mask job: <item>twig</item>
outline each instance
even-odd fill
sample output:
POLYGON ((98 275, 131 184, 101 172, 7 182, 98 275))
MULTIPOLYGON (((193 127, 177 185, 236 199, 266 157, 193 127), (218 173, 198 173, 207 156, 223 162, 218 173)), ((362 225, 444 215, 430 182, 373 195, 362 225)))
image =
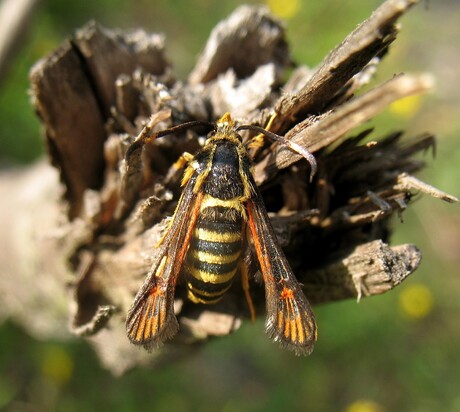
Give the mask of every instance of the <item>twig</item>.
POLYGON ((39 3, 39 0, 3 0, 0 5, 0 82, 3 81, 13 57, 20 49, 20 46, 24 39, 28 28, 31 27, 29 23, 33 13, 39 3))

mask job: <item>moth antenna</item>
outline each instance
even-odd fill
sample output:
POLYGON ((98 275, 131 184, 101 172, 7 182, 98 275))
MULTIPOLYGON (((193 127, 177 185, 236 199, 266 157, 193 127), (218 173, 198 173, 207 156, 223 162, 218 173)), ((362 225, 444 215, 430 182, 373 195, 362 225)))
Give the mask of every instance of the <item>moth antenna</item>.
POLYGON ((236 132, 243 130, 250 130, 255 132, 260 133, 273 140, 287 146, 294 151, 306 159, 310 165, 311 169, 310 174, 310 180, 311 182, 317 171, 317 163, 315 158, 313 154, 309 151, 303 147, 296 143, 281 136, 267 130, 261 127, 253 125, 242 125, 236 128, 236 132))
POLYGON ((174 126, 168 129, 163 130, 156 132, 151 132, 143 130, 138 137, 128 149, 124 158, 128 159, 131 155, 134 152, 148 143, 162 137, 195 127, 206 127, 211 130, 215 129, 215 124, 206 121, 196 120, 174 126))

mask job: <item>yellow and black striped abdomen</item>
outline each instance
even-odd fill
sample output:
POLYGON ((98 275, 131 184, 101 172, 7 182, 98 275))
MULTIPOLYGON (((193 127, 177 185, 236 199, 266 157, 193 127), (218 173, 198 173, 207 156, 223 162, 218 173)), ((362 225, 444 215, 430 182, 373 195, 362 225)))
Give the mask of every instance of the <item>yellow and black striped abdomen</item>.
POLYGON ((196 303, 204 303, 208 304, 217 302, 231 286, 233 279, 237 272, 241 257, 242 249, 242 237, 244 220, 240 209, 234 207, 237 201, 230 200, 225 201, 208 197, 201 211, 193 233, 186 259, 186 277, 189 299, 196 303))

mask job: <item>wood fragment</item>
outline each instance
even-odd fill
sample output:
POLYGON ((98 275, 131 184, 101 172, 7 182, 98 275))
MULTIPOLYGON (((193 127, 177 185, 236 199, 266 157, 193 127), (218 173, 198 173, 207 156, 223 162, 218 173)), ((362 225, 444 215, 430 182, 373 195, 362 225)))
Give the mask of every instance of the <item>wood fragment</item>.
POLYGON ((47 142, 52 164, 60 170, 62 180, 66 188, 66 198, 70 207, 69 215, 75 217, 81 209, 84 190, 88 188, 95 189, 100 187, 103 167, 103 159, 102 150, 105 137, 104 126, 104 121, 100 113, 98 102, 78 55, 73 48, 71 42, 65 42, 50 58, 41 60, 32 68, 31 76, 33 103, 42 121, 47 125, 46 130, 47 142), (56 89, 56 84, 62 85, 56 89), (85 155, 81 154, 83 148, 85 155))
POLYGON ((310 270, 302 288, 314 303, 323 303, 329 301, 332 293, 334 301, 348 298, 355 298, 359 301, 363 297, 382 294, 398 285, 417 269, 421 260, 421 252, 413 245, 402 245, 391 247, 379 240, 359 245, 345 258, 332 263, 323 269, 310 270))
POLYGON ((458 198, 457 198, 434 187, 416 178, 405 173, 398 176, 398 183, 395 189, 408 191, 415 190, 424 193, 436 198, 452 203, 458 202, 458 198))
POLYGON ((295 95, 282 96, 273 109, 279 114, 278 120, 273 127, 274 132, 282 133, 287 130, 283 123, 288 119, 304 119, 307 114, 313 114, 321 112, 347 82, 364 68, 374 58, 386 52, 387 47, 395 40, 398 30, 395 24, 399 17, 417 2, 417 0, 387 0, 378 8, 372 14, 368 19, 359 25, 334 49, 326 57, 305 86, 295 95))
POLYGON ((284 29, 281 23, 273 17, 265 6, 250 6, 244 5, 236 9, 229 18, 218 24, 212 32, 206 45, 188 79, 190 84, 208 83, 231 68, 239 79, 246 78, 255 72, 259 67, 269 63, 273 63, 278 75, 291 63, 288 47, 284 35, 284 29))
MULTIPOLYGON (((313 153, 334 143, 359 125, 374 117, 385 109, 393 102, 404 97, 425 92, 431 88, 433 83, 431 77, 426 75, 415 76, 399 75, 379 86, 345 103, 327 114, 308 119, 299 123, 285 134, 287 138, 307 148, 313 153)), ((261 184, 275 174, 277 170, 285 168, 301 158, 299 154, 293 154, 287 147, 279 147, 273 157, 267 157, 264 162, 259 163, 256 167, 255 175, 257 183, 261 184)))

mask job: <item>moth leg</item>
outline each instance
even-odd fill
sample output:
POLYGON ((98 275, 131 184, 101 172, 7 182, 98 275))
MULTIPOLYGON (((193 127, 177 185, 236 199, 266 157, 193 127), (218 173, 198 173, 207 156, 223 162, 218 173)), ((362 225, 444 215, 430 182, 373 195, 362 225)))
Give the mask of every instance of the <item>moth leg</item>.
POLYGON ((250 293, 249 274, 248 270, 248 266, 245 260, 247 259, 243 259, 243 260, 240 266, 241 266, 240 272, 241 276, 242 286, 248 304, 251 320, 253 322, 255 322, 256 318, 256 314, 253 302, 250 293))
POLYGON ((179 158, 179 159, 171 166, 177 170, 179 170, 185 167, 185 165, 189 163, 193 158, 194 156, 191 154, 187 152, 184 152, 179 158))
POLYGON ((188 152, 184 152, 178 159, 169 169, 165 178, 165 183, 167 184, 171 182, 177 175, 186 166, 193 160, 194 156, 188 152))
MULTIPOLYGON (((254 137, 249 144, 248 147, 252 149, 259 149, 263 147, 264 143, 264 139, 265 135, 262 133, 260 133, 254 137)), ((267 125, 263 128, 269 132, 277 116, 277 112, 275 112, 271 114, 270 118, 267 123, 267 125)))

